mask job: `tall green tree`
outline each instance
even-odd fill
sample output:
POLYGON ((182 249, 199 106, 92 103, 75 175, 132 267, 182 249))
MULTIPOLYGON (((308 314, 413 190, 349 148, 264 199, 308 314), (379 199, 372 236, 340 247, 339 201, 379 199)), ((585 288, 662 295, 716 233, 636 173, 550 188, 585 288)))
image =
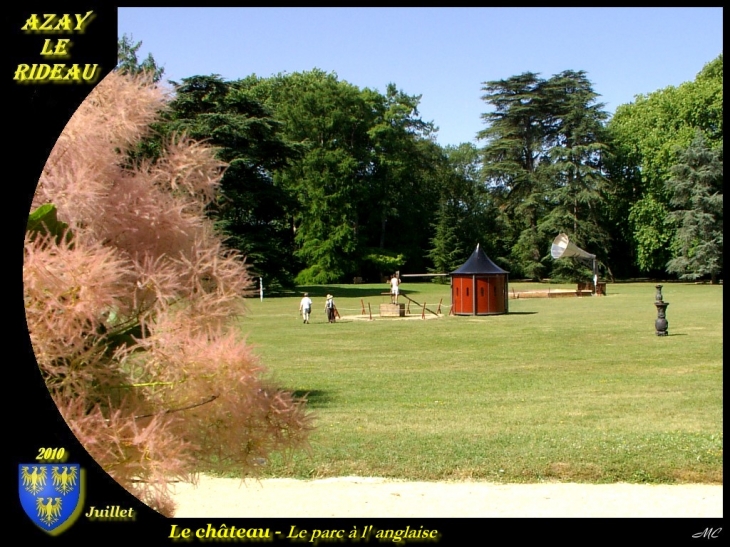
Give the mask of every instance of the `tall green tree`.
POLYGON ((447 273, 457 268, 468 259, 478 244, 490 255, 498 250, 497 215, 491 196, 481 180, 481 164, 479 149, 473 143, 463 143, 458 146, 448 146, 444 149, 447 162, 447 168, 440 184, 440 197, 433 225, 435 232, 431 240, 431 246, 428 254, 433 262, 433 271, 440 273, 447 273))
POLYGON ((422 229, 434 212, 434 204, 438 198, 437 183, 444 160, 442 149, 432 140, 436 130, 433 123, 422 120, 418 108, 421 96, 411 96, 398 89, 394 83, 389 83, 384 96, 378 93, 371 95, 371 105, 376 114, 369 132, 372 153, 370 161, 372 176, 368 178, 371 191, 369 203, 377 206, 369 208, 365 222, 367 227, 367 245, 376 245, 380 248, 401 254, 405 259, 396 270, 405 266, 408 271, 425 271, 426 263, 424 251, 428 244, 430 229, 422 229))
POLYGON ((605 178, 601 161, 606 147, 602 124, 607 117, 584 71, 565 71, 545 80, 529 72, 503 80, 485 83, 483 98, 494 110, 481 116, 489 126, 477 135, 487 143, 482 149, 482 174, 506 222, 502 224, 505 234, 511 234, 510 263, 505 265, 517 275, 539 279, 556 267, 547 253, 550 241, 560 232, 567 232, 577 242, 605 249, 608 243, 608 236, 601 226, 601 202, 605 178))
POLYGON ((164 73, 164 67, 160 67, 150 52, 144 60, 139 61, 138 56, 138 52, 142 45, 141 41, 134 43, 132 36, 125 34, 118 41, 118 60, 116 70, 121 73, 136 74, 143 72, 149 73, 152 77, 153 82, 158 82, 162 77, 164 73))
POLYGON ((274 174, 297 156, 297 148, 284 138, 282 128, 266 107, 234 82, 226 82, 219 75, 185 77, 176 89, 176 94, 165 122, 160 126, 165 134, 184 133, 197 140, 204 140, 217 147, 219 158, 229 164, 220 183, 218 195, 209 212, 227 238, 226 243, 245 255, 254 275, 265 277, 268 287, 286 287, 292 285, 297 266, 291 261, 294 249, 293 234, 289 219, 296 205, 291 195, 274 181, 274 174))
MULTIPOLYGON (((594 92, 585 72, 565 71, 550 78, 545 84, 545 93, 548 98, 547 111, 551 119, 545 126, 548 130, 546 134, 550 162, 545 171, 547 176, 545 198, 549 205, 549 209, 539 223, 539 231, 544 239, 550 240, 561 232, 568 234, 573 242, 605 260, 609 246, 609 233, 603 228, 604 221, 603 206, 607 182, 602 159, 608 150, 604 124, 609 114, 603 110, 604 104, 597 102, 598 94, 594 92)), ((583 272, 575 270, 569 260, 553 263, 553 278, 557 271, 563 270, 562 276, 568 276, 576 279, 582 277, 583 272)))
POLYGON ((624 216, 631 235, 632 253, 640 272, 663 272, 666 264, 672 257, 671 251, 676 233, 676 225, 669 219, 670 197, 666 184, 671 175, 671 167, 678 162, 679 151, 687 148, 694 138, 696 129, 703 130, 709 149, 722 148, 723 134, 723 74, 722 53, 700 71, 695 80, 676 87, 671 86, 646 95, 639 95, 633 103, 619 106, 607 126, 615 149, 611 176, 616 185, 624 187, 617 192, 622 208, 628 211, 624 216))
POLYGON ((409 184, 403 193, 404 200, 409 204, 409 208, 403 207, 408 212, 407 216, 401 215, 403 221, 399 225, 403 238, 403 242, 407 245, 406 256, 410 257, 410 271, 424 272, 430 264, 426 251, 433 233, 429 221, 433 218, 439 199, 439 183, 443 178, 443 171, 449 167, 444 161, 444 153, 443 148, 430 138, 417 140, 414 154, 411 159, 413 166, 409 180, 409 184))
POLYGON ((482 118, 488 126, 477 134, 477 138, 487 142, 482 149, 483 177, 494 190, 517 238, 512 247, 512 260, 511 268, 528 277, 539 278, 543 276, 546 267, 541 263, 544 249, 538 231, 538 221, 543 214, 545 186, 544 168, 548 163, 546 137, 549 131, 550 116, 548 112, 544 81, 535 73, 528 72, 503 80, 484 82, 482 99, 493 107, 492 111, 482 114, 482 118))
POLYGON ((723 268, 723 160, 721 147, 714 150, 708 148, 702 132, 698 131, 694 140, 679 156, 679 162, 671 168, 672 177, 667 181, 667 189, 670 195, 670 205, 674 208, 669 214, 669 219, 677 224, 677 230, 673 248, 675 256, 667 263, 667 271, 678 274, 681 279, 694 280, 708 275, 714 285, 723 268))
POLYGON ((366 195, 369 151, 368 129, 373 112, 362 98, 359 89, 346 82, 340 82, 336 75, 316 70, 306 73, 297 73, 277 77, 273 82, 272 99, 276 113, 285 125, 288 138, 303 145, 303 154, 299 161, 277 175, 281 184, 292 191, 298 201, 298 209, 294 217, 296 256, 304 266, 297 276, 297 283, 329 283, 344 280, 356 273, 361 219, 359 214, 363 209, 366 195))
POLYGON ((417 108, 420 97, 407 95, 390 83, 385 95, 369 89, 360 89, 330 73, 316 70, 307 72, 279 75, 266 79, 250 76, 240 83, 248 92, 265 103, 282 123, 287 139, 300 145, 303 153, 298 159, 276 173, 275 181, 297 198, 297 209, 292 216, 297 258, 303 266, 297 277, 298 283, 327 283, 346 280, 378 269, 401 254, 407 262, 414 257, 423 261, 423 246, 429 239, 422 229, 422 212, 425 208, 424 199, 434 193, 423 189, 434 187, 429 177, 438 156, 429 137, 434 128, 420 119, 417 108))

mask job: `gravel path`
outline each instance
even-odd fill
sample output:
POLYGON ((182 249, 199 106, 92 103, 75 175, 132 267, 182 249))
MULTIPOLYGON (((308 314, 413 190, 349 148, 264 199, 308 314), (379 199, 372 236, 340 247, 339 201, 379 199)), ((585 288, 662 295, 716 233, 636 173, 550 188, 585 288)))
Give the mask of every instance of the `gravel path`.
POLYGON ((181 483, 175 484, 176 517, 243 518, 287 518, 294 517, 317 518, 363 518, 408 517, 431 518, 466 517, 490 518, 499 517, 566 517, 723 518, 723 485, 666 485, 550 483, 532 484, 498 484, 483 482, 409 482, 372 478, 350 477, 304 481, 291 479, 238 480, 201 476, 197 486, 181 483))

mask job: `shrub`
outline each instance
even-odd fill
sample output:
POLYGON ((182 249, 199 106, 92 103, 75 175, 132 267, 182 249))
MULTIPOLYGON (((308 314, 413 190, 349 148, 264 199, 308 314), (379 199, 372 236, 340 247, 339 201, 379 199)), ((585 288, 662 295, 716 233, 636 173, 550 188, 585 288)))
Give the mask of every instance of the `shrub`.
POLYGON ((46 384, 63 417, 85 448, 115 480, 151 507, 169 516, 175 511, 167 486, 171 479, 195 480, 198 469, 238 469, 244 477, 273 452, 305 449, 313 420, 301 401, 276 386, 235 327, 245 309, 243 298, 255 288, 242 256, 225 248, 203 211, 213 198, 226 166, 215 158, 215 149, 180 135, 167 142, 159 160, 129 163, 129 153, 144 136, 170 100, 165 90, 142 75, 134 76, 113 73, 100 82, 70 120, 53 149, 39 181, 25 243, 24 290, 27 322, 36 358, 46 384), (65 237, 58 237, 59 226, 65 230, 65 237), (42 222, 52 218, 53 227, 42 222))

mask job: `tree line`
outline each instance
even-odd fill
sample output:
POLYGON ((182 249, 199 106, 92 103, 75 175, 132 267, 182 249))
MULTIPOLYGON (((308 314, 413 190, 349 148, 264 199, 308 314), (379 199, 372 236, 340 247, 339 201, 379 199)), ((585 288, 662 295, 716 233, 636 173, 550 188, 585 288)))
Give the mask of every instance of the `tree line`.
MULTIPOLYGON (((437 126, 421 117, 418 109, 421 96, 409 95, 390 82, 384 92, 358 87, 318 69, 263 78, 255 75, 228 82, 216 75, 195 75, 174 84, 174 97, 156 129, 160 139, 180 132, 217 146, 219 158, 228 164, 217 198, 207 211, 227 238, 228 244, 246 255, 253 272, 264 277, 270 286, 348 282, 354 277, 375 281, 396 270, 413 273, 453 271, 481 244, 490 257, 514 278, 581 280, 589 276, 583 266, 550 258, 550 244, 557 234, 564 231, 577 246, 597 255, 603 276, 624 278, 642 276, 717 280, 722 274, 722 54, 701 69, 694 81, 662 89, 621 106, 610 117, 584 71, 567 70, 546 79, 532 72, 482 83, 485 127, 471 143, 443 147, 436 142, 437 126)), ((126 36, 120 42, 120 71, 153 70, 158 80, 163 73, 150 56, 142 64, 136 61, 136 46, 126 36)), ((154 156, 155 139, 139 145, 138 156, 154 156)))

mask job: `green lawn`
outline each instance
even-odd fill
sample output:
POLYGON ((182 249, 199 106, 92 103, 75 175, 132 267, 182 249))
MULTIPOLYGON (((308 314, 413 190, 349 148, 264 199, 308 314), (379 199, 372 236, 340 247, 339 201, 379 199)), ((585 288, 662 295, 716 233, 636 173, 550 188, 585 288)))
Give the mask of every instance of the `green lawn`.
MULTIPOLYGON (((721 483, 723 462, 722 355, 722 286, 669 283, 663 287, 670 336, 655 336, 654 283, 608 284, 606 297, 509 299, 509 314, 496 316, 449 316, 450 294, 448 285, 404 282, 401 289, 414 300, 435 311, 441 301, 443 317, 421 320, 421 309, 411 305, 412 320, 378 317, 378 304, 388 302, 387 285, 351 285, 306 287, 315 302, 311 323, 305 326, 297 314, 300 295, 248 300, 249 313, 241 322, 241 328, 279 384, 308 398, 308 407, 316 414, 316 429, 311 438, 311 453, 296 453, 288 463, 275 456, 264 469, 264 476, 309 478, 352 475, 389 477, 416 480, 479 479, 509 482, 552 480, 590 482, 721 483), (323 310, 325 293, 332 292, 343 320, 328 324, 323 310), (369 304, 374 320, 367 320, 369 304)), ((546 289, 546 285, 510 283, 510 290, 546 289)), ((575 288, 571 285, 551 285, 555 288, 575 288)))

